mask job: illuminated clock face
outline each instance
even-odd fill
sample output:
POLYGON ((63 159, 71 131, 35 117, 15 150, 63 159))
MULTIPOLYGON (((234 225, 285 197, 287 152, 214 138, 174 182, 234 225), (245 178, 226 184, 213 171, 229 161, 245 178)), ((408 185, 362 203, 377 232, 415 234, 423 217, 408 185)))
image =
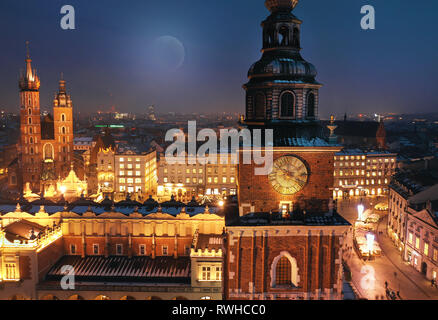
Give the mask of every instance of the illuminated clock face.
POLYGON ((269 179, 272 186, 278 193, 285 195, 292 195, 302 190, 307 182, 308 178, 308 171, 306 166, 301 160, 296 157, 292 156, 282 156, 274 161, 272 171, 269 175, 269 179))

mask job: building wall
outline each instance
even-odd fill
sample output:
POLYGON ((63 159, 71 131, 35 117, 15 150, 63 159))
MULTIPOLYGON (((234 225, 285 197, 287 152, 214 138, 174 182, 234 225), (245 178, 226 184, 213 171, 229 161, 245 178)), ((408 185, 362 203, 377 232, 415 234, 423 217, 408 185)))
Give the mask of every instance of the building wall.
POLYGON ((227 227, 228 235, 225 263, 226 268, 223 272, 226 276, 224 287, 225 299, 240 299, 341 299, 342 284, 341 247, 346 228, 323 227, 287 226, 273 227, 227 227), (283 255, 288 256, 296 262, 296 286, 279 286, 275 284, 275 274, 276 270, 274 262, 283 255))
POLYGON ((333 193, 334 197, 338 198, 360 196, 375 196, 388 194, 388 186, 397 167, 396 155, 388 153, 354 153, 342 152, 335 155, 334 160, 334 189, 333 193))
POLYGON ((260 212, 279 211, 281 202, 291 202, 295 209, 298 205, 302 210, 323 212, 328 211, 328 203, 332 196, 331 186, 333 185, 333 161, 334 153, 331 149, 325 150, 319 150, 315 149, 307 151, 306 148, 290 148, 286 149, 274 149, 273 161, 283 156, 290 155, 295 156, 303 160, 307 167, 309 175, 307 183, 302 190, 293 195, 283 195, 275 191, 270 183, 268 175, 255 175, 255 168, 257 167, 253 162, 250 164, 244 164, 242 152, 240 155, 240 161, 238 173, 239 203, 241 215, 251 212, 260 212))

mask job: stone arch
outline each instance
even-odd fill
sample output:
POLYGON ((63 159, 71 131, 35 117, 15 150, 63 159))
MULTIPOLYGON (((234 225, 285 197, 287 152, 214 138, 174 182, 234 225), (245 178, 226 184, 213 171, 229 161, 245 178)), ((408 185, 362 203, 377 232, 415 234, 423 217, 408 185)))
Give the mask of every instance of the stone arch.
POLYGON ((163 299, 157 296, 149 296, 144 300, 161 300, 163 299))
POLYGON ((110 297, 109 297, 105 295, 99 295, 95 297, 94 300, 111 300, 110 297))
POLYGON ((298 27, 294 27, 293 30, 293 46, 296 47, 300 47, 300 32, 298 27))
POLYGON ((56 296, 51 294, 47 294, 43 296, 39 299, 42 300, 58 300, 60 299, 56 296))
POLYGON ((286 90, 281 93, 279 101, 280 101, 280 117, 285 118, 291 118, 295 117, 296 113, 296 96, 294 92, 290 90, 286 90))
POLYGON ((271 286, 273 289, 276 285, 276 279, 277 265, 281 258, 285 257, 286 258, 287 258, 291 266, 291 281, 294 286, 298 286, 300 279, 298 272, 298 268, 296 259, 290 255, 290 253, 286 251, 282 251, 279 255, 275 257, 271 265, 270 275, 271 279, 271 286))
POLYGON ((279 42, 280 46, 287 46, 289 45, 290 33, 289 27, 285 26, 281 26, 279 29, 279 42))
POLYGON ((67 300, 86 300, 81 296, 76 294, 74 295, 73 295, 67 298, 67 300))

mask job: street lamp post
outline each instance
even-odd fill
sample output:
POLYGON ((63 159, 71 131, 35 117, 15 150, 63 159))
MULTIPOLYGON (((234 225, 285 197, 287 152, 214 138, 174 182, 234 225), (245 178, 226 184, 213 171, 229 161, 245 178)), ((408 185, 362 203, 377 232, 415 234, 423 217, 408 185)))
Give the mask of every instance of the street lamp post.
POLYGON ((363 204, 362 203, 357 206, 358 214, 358 219, 356 220, 360 221, 363 221, 363 217, 364 209, 365 209, 363 204))
POLYGON ((367 249, 369 252, 369 258, 371 261, 373 251, 375 235, 371 233, 367 233, 366 235, 367 243, 367 249))

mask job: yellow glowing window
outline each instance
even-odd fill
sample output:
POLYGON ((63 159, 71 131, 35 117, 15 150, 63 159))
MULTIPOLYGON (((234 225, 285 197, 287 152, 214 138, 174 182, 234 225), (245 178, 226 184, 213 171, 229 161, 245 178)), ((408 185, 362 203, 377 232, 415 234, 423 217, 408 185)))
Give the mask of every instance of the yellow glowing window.
POLYGON ((428 243, 424 243, 424 255, 428 256, 429 254, 429 245, 428 243))
POLYGON ((413 242, 413 234, 411 233, 409 233, 408 241, 411 245, 413 242))
POLYGON ((418 250, 420 247, 420 241, 419 237, 416 237, 416 242, 415 246, 418 250))

